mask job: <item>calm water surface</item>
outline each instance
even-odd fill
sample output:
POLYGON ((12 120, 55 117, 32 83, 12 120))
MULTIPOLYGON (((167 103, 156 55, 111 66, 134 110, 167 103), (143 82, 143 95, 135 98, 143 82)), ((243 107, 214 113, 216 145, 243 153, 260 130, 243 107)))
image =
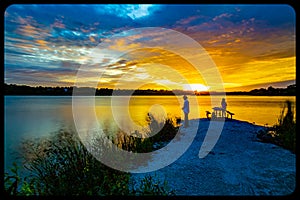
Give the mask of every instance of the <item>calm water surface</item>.
MULTIPOLYGON (((68 96, 10 96, 5 97, 4 119, 5 145, 4 149, 5 157, 5 167, 10 166, 14 160, 13 153, 23 139, 37 137, 47 136, 60 129, 74 129, 74 123, 72 111, 72 97, 68 96)), ((181 108, 183 104, 183 97, 167 96, 136 96, 131 97, 128 104, 123 100, 127 97, 114 97, 113 103, 110 97, 95 97, 95 111, 98 123, 104 128, 112 132, 117 129, 116 119, 118 119, 118 124, 131 130, 136 128, 130 126, 129 120, 138 126, 143 127, 146 123, 145 119, 148 112, 153 113, 156 117, 161 119, 167 115, 176 116, 183 118, 183 114, 181 108), (112 112, 112 104, 114 107, 114 112, 112 112)), ((242 96, 227 96, 228 111, 235 113, 234 118, 240 120, 252 122, 261 125, 274 125, 277 121, 286 100, 296 101, 296 97, 242 96)), ((190 119, 205 118, 205 111, 211 111, 211 100, 210 96, 199 96, 197 97, 190 97, 190 108, 191 112, 189 116, 190 119)), ((89 116, 84 116, 85 120, 89 120, 89 116)))

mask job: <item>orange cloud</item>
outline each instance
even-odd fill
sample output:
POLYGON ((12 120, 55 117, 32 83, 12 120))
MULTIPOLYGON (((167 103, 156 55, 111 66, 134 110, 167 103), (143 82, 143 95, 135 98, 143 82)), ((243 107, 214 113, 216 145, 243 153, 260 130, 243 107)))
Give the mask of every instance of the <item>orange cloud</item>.
POLYGON ((93 38, 95 37, 90 36, 89 38, 91 42, 95 42, 97 41, 93 38))
POLYGON ((42 46, 45 46, 49 43, 47 41, 43 40, 36 40, 37 43, 42 46))
POLYGON ((188 24, 193 21, 199 18, 201 16, 190 16, 190 17, 178 20, 176 23, 177 24, 184 25, 188 24))

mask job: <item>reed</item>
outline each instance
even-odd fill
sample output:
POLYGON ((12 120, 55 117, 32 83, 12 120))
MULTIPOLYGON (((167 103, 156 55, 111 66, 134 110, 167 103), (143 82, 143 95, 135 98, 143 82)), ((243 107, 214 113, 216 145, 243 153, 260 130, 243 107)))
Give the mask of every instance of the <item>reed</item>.
MULTIPOLYGON (((166 182, 155 181, 154 178, 145 177, 140 184, 140 188, 136 189, 129 188, 130 173, 128 173, 112 169, 98 161, 86 148, 75 133, 71 131, 61 130, 49 137, 36 140, 33 139, 24 141, 22 145, 21 151, 25 152, 23 165, 28 171, 30 175, 26 176, 25 178, 21 178, 17 171, 18 167, 14 166, 11 170, 13 175, 5 172, 5 191, 7 195, 30 195, 53 196, 68 196, 72 195, 79 196, 85 196, 89 195, 94 196, 121 195, 170 195, 174 193, 170 190, 166 188, 166 182)), ((161 141, 168 142, 176 135, 178 128, 175 127, 172 119, 167 119, 161 131, 156 136, 140 138, 135 137, 119 132, 115 138, 112 138, 113 143, 124 150, 136 152, 148 152, 154 150, 154 143, 161 141)), ((94 139, 94 142, 99 142, 103 143, 103 138, 99 137, 94 139)), ((149 121, 150 126, 153 121, 149 121)))
POLYGON ((294 107, 291 101, 286 101, 284 106, 281 112, 280 116, 278 120, 278 124, 274 126, 276 134, 280 141, 282 146, 294 152, 295 154, 296 148, 296 122, 294 110, 294 107))
POLYGON ((275 144, 281 146, 286 149, 288 149, 294 153, 296 152, 296 121, 295 116, 294 107, 291 101, 287 100, 289 101, 286 101, 278 119, 278 123, 271 127, 269 127, 264 130, 259 131, 257 135, 257 137, 261 139, 262 142, 274 143, 275 144))

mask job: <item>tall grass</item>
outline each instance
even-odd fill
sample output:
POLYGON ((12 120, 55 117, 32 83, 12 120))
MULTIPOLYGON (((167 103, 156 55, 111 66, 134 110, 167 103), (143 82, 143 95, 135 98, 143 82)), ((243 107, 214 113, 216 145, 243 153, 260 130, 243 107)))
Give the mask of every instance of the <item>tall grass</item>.
POLYGON ((23 145, 23 149, 26 154, 26 159, 25 168, 29 170, 31 173, 32 180, 34 180, 37 188, 34 190, 34 194, 47 195, 112 195, 124 195, 129 193, 127 183, 130 177, 128 173, 123 172, 111 169, 94 158, 87 150, 75 134, 70 132, 60 131, 59 133, 52 136, 51 138, 42 140, 39 142, 26 141, 23 145))
POLYGON ((278 123, 276 124, 272 127, 265 130, 261 130, 258 134, 257 136, 264 142, 268 142, 273 143, 282 147, 291 150, 294 154, 296 150, 296 122, 294 108, 293 104, 291 101, 287 100, 285 103, 283 108, 278 119, 278 123))
POLYGON ((127 134, 121 131, 118 132, 116 136, 113 140, 113 143, 117 145, 118 147, 123 149, 129 151, 140 153, 146 153, 163 147, 169 143, 176 135, 179 131, 179 127, 176 124, 176 117, 169 116, 162 121, 156 119, 150 112, 147 117, 147 120, 149 128, 149 133, 140 133, 136 131, 133 135, 139 136, 135 137, 127 134))
MULTIPOLYGON (((75 133, 62 130, 50 137, 37 140, 27 140, 23 142, 21 151, 25 153, 24 160, 25 158, 24 166, 30 173, 29 177, 20 178, 17 165, 12 170, 13 175, 5 174, 5 191, 7 195, 24 195, 63 196, 70 195, 83 196, 90 195, 94 196, 121 195, 144 195, 148 194, 157 195, 168 195, 173 194, 172 190, 166 189, 166 183, 155 182, 153 178, 145 177, 142 181, 140 189, 136 190, 129 187, 130 173, 119 171, 108 167, 97 160, 85 147, 75 133)), ((161 141, 168 142, 176 135, 178 128, 174 126, 172 119, 167 119, 161 131, 153 137, 145 138, 141 138, 135 137, 119 132, 117 137, 113 139, 113 143, 124 150, 136 152, 148 152, 154 150, 154 144, 161 141)), ((153 121, 149 121, 150 126, 153 121)))
POLYGON ((278 124, 274 126, 277 136, 278 137, 280 141, 280 145, 294 152, 295 152, 296 148, 296 122, 294 110, 294 107, 291 101, 286 101, 279 118, 278 120, 278 124))
POLYGON ((175 191, 169 188, 168 182, 165 180, 162 182, 161 182, 155 177, 156 175, 153 176, 147 175, 141 181, 138 188, 137 189, 133 188, 133 194, 136 196, 152 196, 156 195, 163 196, 170 196, 175 195, 175 191))

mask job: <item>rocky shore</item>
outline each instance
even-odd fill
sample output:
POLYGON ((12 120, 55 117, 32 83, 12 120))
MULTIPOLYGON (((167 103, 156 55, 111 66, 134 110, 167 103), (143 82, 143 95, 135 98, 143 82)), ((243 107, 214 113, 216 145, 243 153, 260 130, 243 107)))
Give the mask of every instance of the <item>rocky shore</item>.
MULTIPOLYGON (((260 142, 256 135, 264 127, 252 124, 244 121, 234 120, 230 120, 225 122, 219 139, 214 147, 205 158, 199 158, 198 154, 211 121, 204 119, 199 119, 199 128, 196 120, 190 120, 190 127, 186 128, 181 127, 180 130, 183 134, 188 134, 192 131, 197 131, 197 134, 188 150, 177 160, 168 166, 153 172, 132 174, 132 179, 137 181, 148 175, 154 176, 162 181, 166 180, 171 189, 175 190, 176 195, 193 196, 212 196, 216 195, 227 196, 235 195, 239 196, 274 195, 288 195, 294 192, 296 185, 296 155, 287 150, 273 144, 260 142)), ((153 159, 156 159, 154 155, 153 159)))

